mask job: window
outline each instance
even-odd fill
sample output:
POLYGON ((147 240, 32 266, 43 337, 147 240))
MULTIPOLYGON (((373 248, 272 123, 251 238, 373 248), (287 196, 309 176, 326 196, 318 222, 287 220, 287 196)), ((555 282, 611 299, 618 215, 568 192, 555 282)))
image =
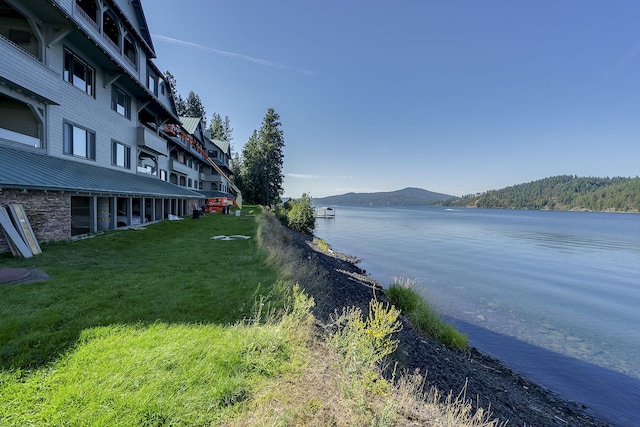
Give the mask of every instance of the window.
POLYGON ((89 66, 83 61, 69 51, 65 49, 64 60, 64 80, 72 84, 93 97, 95 94, 94 86, 95 72, 93 68, 89 66))
POLYGON ((188 178, 188 187, 191 188, 192 188, 193 182, 191 178, 188 178))
POLYGON ((158 94, 158 77, 152 71, 148 71, 147 78, 147 88, 157 96, 158 94))
POLYGON ((95 160, 95 133, 83 128, 68 123, 64 123, 64 153, 70 155, 95 160))
POLYGON ((112 164, 115 166, 124 167, 122 168, 130 169, 131 148, 128 146, 116 141, 112 141, 112 164))
POLYGON ((128 119, 131 119, 131 97, 115 86, 112 86, 112 109, 128 119))
POLYGON ((167 178, 167 171, 163 170, 160 170, 160 179, 164 181, 165 181, 169 180, 167 178))

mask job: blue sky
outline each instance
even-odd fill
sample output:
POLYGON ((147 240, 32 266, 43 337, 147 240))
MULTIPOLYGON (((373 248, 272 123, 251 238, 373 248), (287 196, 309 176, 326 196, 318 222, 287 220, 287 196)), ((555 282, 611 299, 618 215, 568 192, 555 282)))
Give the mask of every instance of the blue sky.
POLYGON ((229 118, 234 129, 232 147, 239 152, 271 106, 280 116, 285 138, 285 196, 298 197, 304 192, 320 197, 351 192, 390 191, 412 186, 454 195, 480 192, 561 174, 585 176, 639 176, 640 160, 640 1, 550 0, 521 1, 491 0, 314 1, 214 0, 142 0, 157 55, 156 64, 174 75, 182 96, 193 90, 202 98, 209 120, 213 111, 229 118))

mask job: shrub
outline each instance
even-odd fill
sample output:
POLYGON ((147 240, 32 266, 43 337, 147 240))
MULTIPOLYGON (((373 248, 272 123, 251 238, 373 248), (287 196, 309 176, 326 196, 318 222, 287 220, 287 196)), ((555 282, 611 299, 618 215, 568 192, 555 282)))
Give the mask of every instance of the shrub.
POLYGON ((311 197, 305 193, 299 200, 291 200, 288 204, 292 207, 287 213, 287 223, 288 227, 299 232, 310 235, 315 231, 315 219, 314 210, 311 197))

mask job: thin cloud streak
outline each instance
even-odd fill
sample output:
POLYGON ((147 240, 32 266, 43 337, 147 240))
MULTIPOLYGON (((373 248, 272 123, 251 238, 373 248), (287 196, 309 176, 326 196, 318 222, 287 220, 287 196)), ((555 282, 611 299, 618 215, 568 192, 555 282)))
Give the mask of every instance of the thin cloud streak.
POLYGON ((286 176, 293 178, 302 179, 316 179, 325 178, 325 176, 321 175, 304 174, 292 173, 288 173, 286 176))
POLYGON ((287 71, 293 71, 311 75, 315 73, 312 71, 294 68, 287 65, 274 62, 237 53, 225 51, 182 40, 177 39, 157 34, 152 34, 152 37, 160 41, 180 45, 211 52, 226 57, 255 63, 261 65, 287 71))
POLYGON ((335 176, 319 175, 309 174, 291 173, 287 173, 286 176, 288 177, 300 179, 325 179, 329 178, 342 179, 350 179, 354 177, 350 176, 335 176))
POLYGON ((634 59, 640 52, 640 45, 638 45, 615 66, 605 71, 604 76, 605 79, 610 77, 613 74, 624 67, 634 59))

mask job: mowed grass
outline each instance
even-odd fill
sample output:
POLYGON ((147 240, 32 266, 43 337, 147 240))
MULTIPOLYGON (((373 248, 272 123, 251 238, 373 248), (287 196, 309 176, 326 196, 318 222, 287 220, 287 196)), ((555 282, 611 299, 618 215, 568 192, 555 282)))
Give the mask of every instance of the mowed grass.
POLYGON ((266 255, 257 246, 255 235, 257 226, 253 217, 208 215, 198 220, 166 221, 146 226, 144 230, 126 230, 111 232, 83 240, 43 245, 43 254, 28 260, 0 256, 0 267, 41 268, 53 278, 48 282, 0 286, 0 425, 127 425, 209 425, 234 412, 262 382, 284 371, 297 360, 295 346, 290 334, 277 322, 259 323, 254 319, 256 301, 265 301, 275 306, 283 304, 278 298, 269 298, 278 288, 277 272, 266 264, 266 255), (210 239, 217 235, 246 235, 252 238, 227 241, 210 239))
POLYGON ((98 326, 164 323, 206 323, 227 324, 251 316, 255 297, 271 294, 277 279, 277 272, 265 264, 265 256, 255 243, 256 223, 253 217, 212 214, 196 220, 166 221, 145 226, 143 230, 121 230, 78 241, 43 244, 43 254, 27 259, 16 259, 7 254, 0 256, 0 267, 42 268, 53 279, 41 283, 0 286, 0 369, 37 367, 51 361, 75 343, 84 329, 98 326), (211 240, 216 235, 251 235, 249 240, 211 240))
POLYGON ((83 332, 76 347, 47 368, 41 368, 26 374, 19 369, 0 373, 0 424, 4 426, 22 426, 27 425, 50 426, 66 425, 77 426, 212 425, 236 413, 257 388, 268 379, 287 371, 295 359, 290 337, 276 325, 242 325, 234 326, 173 324, 158 323, 150 325, 134 325, 91 328, 83 332))

